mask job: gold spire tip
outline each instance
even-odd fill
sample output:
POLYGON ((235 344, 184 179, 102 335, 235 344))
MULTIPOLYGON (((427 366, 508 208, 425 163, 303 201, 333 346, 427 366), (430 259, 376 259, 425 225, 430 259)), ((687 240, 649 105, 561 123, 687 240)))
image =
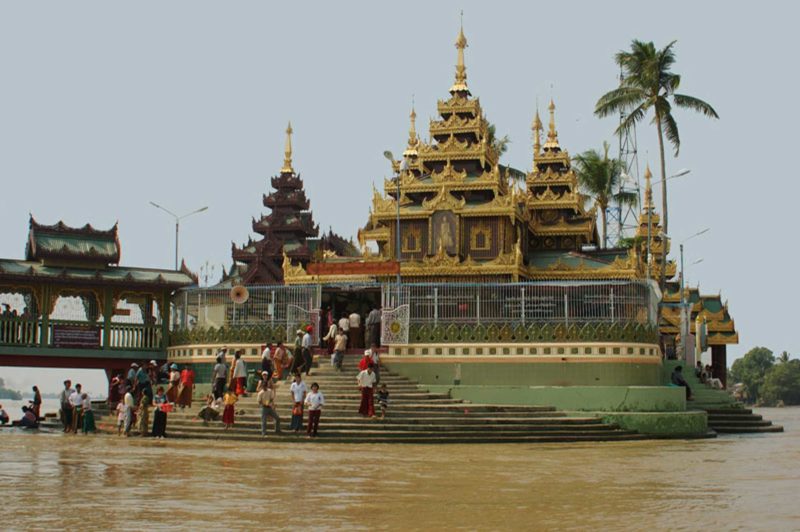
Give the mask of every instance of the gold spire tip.
POLYGON ((462 13, 462 20, 460 30, 455 45, 458 50, 455 78, 455 82, 450 89, 450 93, 461 92, 469 92, 466 82, 467 78, 464 57, 464 50, 468 45, 463 29, 463 11, 462 13))
POLYGON ((555 123, 555 105, 553 100, 551 98, 548 108, 550 116, 548 133, 547 136, 547 140, 544 146, 545 149, 549 149, 560 148, 555 123))
POLYGON ((281 173, 294 173, 292 165, 292 149, 291 136, 293 132, 292 126, 289 120, 286 131, 286 135, 284 155, 284 161, 283 166, 281 169, 281 173))

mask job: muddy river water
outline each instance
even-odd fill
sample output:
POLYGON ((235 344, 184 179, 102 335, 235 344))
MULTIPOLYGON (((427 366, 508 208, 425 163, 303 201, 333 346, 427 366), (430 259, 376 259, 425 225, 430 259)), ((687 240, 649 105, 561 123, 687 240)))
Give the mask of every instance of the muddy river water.
POLYGON ((761 436, 726 436, 711 440, 544 445, 343 445, 319 443, 248 443, 127 439, 110 436, 71 436, 0 431, 0 499, 4 510, 0 529, 160 529, 229 530, 266 528, 369 529, 569 529, 662 530, 729 529, 800 530, 800 408, 759 410, 766 417, 785 426, 786 433, 761 436))

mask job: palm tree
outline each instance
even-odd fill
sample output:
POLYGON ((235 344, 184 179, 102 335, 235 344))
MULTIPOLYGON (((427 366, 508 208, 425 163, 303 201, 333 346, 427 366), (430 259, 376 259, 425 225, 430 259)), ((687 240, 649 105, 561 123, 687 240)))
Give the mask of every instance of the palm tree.
POLYGON ((623 163, 618 159, 612 159, 608 158, 609 144, 604 141, 602 154, 595 150, 589 150, 577 155, 573 159, 579 184, 585 193, 591 197, 601 214, 602 228, 602 239, 603 247, 607 247, 607 215, 606 210, 612 201, 622 206, 636 205, 638 197, 636 193, 619 190, 623 172, 623 163))
MULTIPOLYGON (((697 98, 675 92, 679 87, 681 76, 670 71, 676 59, 672 48, 676 41, 673 41, 661 50, 657 50, 652 42, 633 40, 630 51, 621 51, 616 54, 615 60, 622 70, 622 79, 619 87, 606 93, 596 103, 595 114, 600 117, 621 113, 626 116, 617 129, 617 133, 628 130, 643 119, 649 110, 653 110, 654 114, 652 122, 656 127, 658 135, 661 176, 663 229, 668 235, 667 189, 665 163, 664 135, 673 147, 675 156, 679 154, 680 140, 677 124, 672 114, 672 105, 693 110, 711 118, 719 118, 715 110, 707 103, 697 98)), ((661 283, 663 288, 664 279, 663 272, 661 283)))
POLYGON ((487 141, 495 150, 499 158, 501 156, 507 151, 508 145, 511 141, 509 136, 505 134, 502 138, 497 138, 496 133, 496 126, 493 124, 489 124, 487 128, 487 141))
POLYGON ((784 364, 789 362, 790 361, 790 357, 787 351, 783 351, 781 355, 780 355, 778 359, 780 363, 784 364))

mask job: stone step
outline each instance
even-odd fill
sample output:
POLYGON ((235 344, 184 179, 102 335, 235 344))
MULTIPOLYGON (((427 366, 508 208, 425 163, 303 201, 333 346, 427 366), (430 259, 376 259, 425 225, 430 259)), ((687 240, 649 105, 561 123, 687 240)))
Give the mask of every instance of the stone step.
POLYGON ((784 432, 784 427, 777 425, 746 427, 726 424, 724 425, 716 425, 711 428, 719 433, 736 434, 755 433, 763 433, 784 432))
POLYGON ((707 413, 711 415, 722 414, 753 414, 752 409, 740 407, 731 407, 733 408, 711 409, 706 409, 707 413))
POLYGON ((760 415, 752 414, 708 414, 708 419, 710 423, 711 420, 720 421, 742 421, 751 422, 760 421, 764 418, 760 415))
MULTIPOLYGON (((357 425, 362 427, 377 424, 389 426, 461 426, 465 427, 504 426, 510 427, 525 426, 529 427, 553 425, 583 427, 601 423, 598 418, 518 418, 514 419, 502 418, 461 419, 439 418, 396 418, 388 417, 382 420, 376 418, 372 420, 366 419, 361 416, 351 417, 331 416, 326 413, 322 415, 328 424, 338 424, 357 425)), ((171 415, 168 419, 168 425, 185 426, 196 426, 203 424, 198 418, 175 417, 171 415)), ((238 416, 236 420, 236 425, 260 427, 260 417, 252 416, 238 416)), ((281 417, 283 422, 287 422, 292 417, 288 414, 281 417)), ((221 425, 221 421, 211 423, 212 425, 218 423, 221 425)))
MULTIPOLYGON (((321 425, 326 433, 358 433, 369 434, 374 432, 398 434, 412 432, 434 433, 438 432, 457 433, 469 433, 490 432, 495 434, 512 433, 562 432, 579 433, 586 433, 605 432, 618 429, 616 425, 607 424, 597 421, 593 424, 577 425, 563 425, 559 424, 543 425, 450 425, 385 424, 379 421, 367 421, 360 423, 337 423, 329 422, 323 415, 321 425)), ((202 424, 181 424, 167 422, 167 431, 174 430, 184 432, 249 432, 260 432, 260 424, 251 423, 245 424, 236 424, 230 429, 225 429, 221 423, 212 423, 207 426, 202 424)), ((288 423, 282 423, 283 430, 288 430, 288 423)), ((274 425, 270 422, 267 426, 269 430, 274 425)))
POLYGON ((364 435, 360 437, 327 434, 321 432, 319 438, 306 438, 304 433, 284 436, 271 433, 264 439, 259 435, 223 434, 218 435, 207 433, 185 435, 180 433, 172 433, 169 437, 180 438, 185 437, 210 440, 251 441, 282 442, 295 441, 299 442, 350 443, 378 444, 385 443, 426 444, 507 443, 564 443, 610 441, 629 441, 647 439, 642 435, 625 431, 613 431, 600 434, 587 434, 565 435, 550 434, 544 435, 497 435, 493 434, 460 436, 451 434, 443 435, 422 435, 388 436, 384 434, 364 435))
POLYGON ((772 422, 768 420, 742 420, 726 419, 712 418, 710 417, 708 421, 709 426, 715 427, 716 426, 727 426, 732 427, 736 426, 743 427, 759 427, 772 425, 772 422))

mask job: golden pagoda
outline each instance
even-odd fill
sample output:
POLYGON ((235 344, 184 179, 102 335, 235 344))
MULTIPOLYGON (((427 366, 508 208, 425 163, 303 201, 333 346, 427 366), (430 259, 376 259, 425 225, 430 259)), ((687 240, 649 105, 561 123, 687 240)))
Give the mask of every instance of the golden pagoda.
POLYGON ((377 244, 378 258, 399 261, 403 277, 432 280, 458 276, 462 279, 490 276, 513 281, 524 275, 523 250, 525 243, 522 229, 527 225, 527 214, 517 188, 509 185, 510 171, 498 164, 498 156, 479 99, 472 97, 468 87, 464 53, 468 42, 461 28, 456 41, 457 59, 454 83, 449 89, 450 97, 437 103, 439 117, 429 122, 429 142, 422 142, 416 134, 416 113, 412 107, 408 144, 403 154, 403 163, 395 163, 396 177, 384 181, 384 195, 375 189, 368 224, 359 233, 359 240, 364 248, 369 241, 377 244), (400 250, 396 250, 397 205, 400 201, 400 250))

